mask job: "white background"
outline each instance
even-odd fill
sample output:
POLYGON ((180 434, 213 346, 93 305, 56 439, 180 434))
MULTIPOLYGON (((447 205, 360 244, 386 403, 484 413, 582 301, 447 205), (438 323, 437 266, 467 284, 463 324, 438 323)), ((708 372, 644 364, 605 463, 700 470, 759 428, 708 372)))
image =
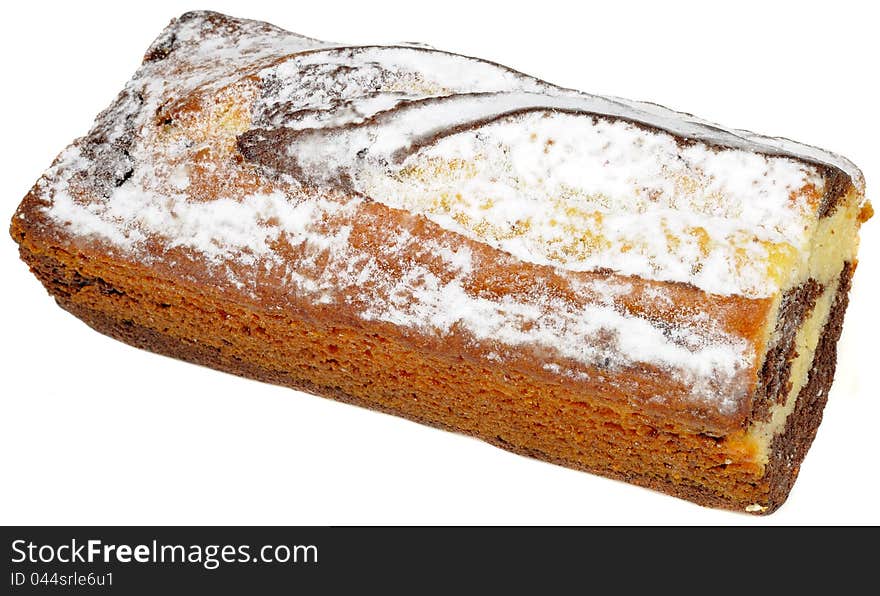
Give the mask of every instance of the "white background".
MULTIPOLYGON (((0 399, 0 524, 879 524, 877 467, 880 408, 876 393, 878 330, 876 304, 880 263, 878 222, 863 227, 863 244, 840 349, 838 372, 821 428, 786 506, 767 519, 706 509, 650 491, 516 456, 471 439, 335 402, 243 379, 136 350, 100 335, 58 308, 18 259, 15 244, 5 235, 0 241, 2 292, 2 395, 0 399)), ((135 70, 146 47, 172 17, 198 7, 266 21, 318 39, 357 43, 425 42, 443 49, 488 58, 564 86, 656 102, 732 126, 797 139, 845 154, 864 169, 870 194, 880 181, 877 72, 877 15, 867 2, 778 3, 774 2, 696 3, 562 2, 395 2, 177 2, 151 0, 108 4, 15 2, 4 5, 2 47, 0 216, 6 222, 31 184, 65 145, 87 131, 94 116, 110 102, 135 70)))

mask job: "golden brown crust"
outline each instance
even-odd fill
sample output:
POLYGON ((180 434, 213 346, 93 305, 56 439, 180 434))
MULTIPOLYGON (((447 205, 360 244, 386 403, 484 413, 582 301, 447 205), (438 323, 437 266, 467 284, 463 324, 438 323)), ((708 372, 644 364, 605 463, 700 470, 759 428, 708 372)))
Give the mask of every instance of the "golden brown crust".
POLYGON ((852 268, 843 271, 834 315, 823 335, 814 370, 784 433, 775 440, 774 458, 765 474, 759 465, 731 464, 725 441, 618 403, 585 402, 578 390, 542 376, 463 357, 453 357, 429 348, 417 349, 382 325, 328 325, 325 319, 262 312, 255 308, 207 297, 202 289, 184 287, 133 274, 127 267, 101 269, 61 251, 39 255, 22 248, 22 255, 61 306, 99 331, 134 346, 247 377, 303 390, 478 437, 504 449, 658 490, 708 506, 742 510, 754 503, 767 503, 771 511, 783 503, 817 427, 834 368, 834 353, 852 268))
MULTIPOLYGON (((468 246, 474 257, 474 272, 467 282, 467 290, 481 296, 525 298, 541 294, 561 298, 577 307, 589 304, 593 297, 582 291, 583 283, 596 280, 626 283, 632 290, 614 297, 616 308, 671 328, 690 323, 695 314, 710 317, 715 328, 747 340, 755 353, 761 353, 764 332, 773 300, 708 294, 688 284, 659 282, 603 271, 562 274, 554 268, 514 260, 498 249, 452 234, 426 219, 368 201, 345 223, 352 226, 350 243, 376 255, 382 268, 393 273, 404 265, 395 254, 382 252, 403 229, 414 239, 414 246, 446 237, 448 242, 468 246), (664 300, 654 299, 658 292, 665 296, 664 300)), ((106 279, 124 271, 129 284, 138 284, 141 277, 204 293, 214 300, 244 304, 261 312, 295 312, 298 316, 329 326, 347 325, 357 329, 367 325, 357 314, 361 308, 356 295, 345 295, 339 304, 321 305, 292 294, 280 279, 268 273, 260 277, 248 293, 216 276, 197 255, 183 249, 161 250, 163 258, 144 267, 93 238, 69 238, 46 220, 34 195, 29 195, 22 203, 12 225, 11 234, 29 254, 70 254, 76 261, 69 266, 89 277, 106 279)), ((579 400, 637 408, 653 418, 717 436, 745 428, 752 408, 750 401, 757 383, 757 368, 742 371, 745 378, 735 410, 720 411, 714 402, 698 402, 690 398, 690 385, 648 364, 622 369, 588 366, 572 360, 563 362, 569 370, 581 373, 579 377, 565 379, 579 400)), ((442 338, 377 322, 369 325, 412 349, 490 362, 488 355, 505 348, 477 340, 463 328, 455 328, 442 338)), ((526 345, 505 353, 505 368, 559 383, 559 377, 541 366, 550 356, 538 348, 526 345)), ((432 269, 441 277, 449 274, 431 251, 409 252, 407 266, 415 262, 432 269)), ((278 246, 293 263, 302 247, 278 246)), ((230 261, 226 266, 234 271, 248 268, 230 261)))

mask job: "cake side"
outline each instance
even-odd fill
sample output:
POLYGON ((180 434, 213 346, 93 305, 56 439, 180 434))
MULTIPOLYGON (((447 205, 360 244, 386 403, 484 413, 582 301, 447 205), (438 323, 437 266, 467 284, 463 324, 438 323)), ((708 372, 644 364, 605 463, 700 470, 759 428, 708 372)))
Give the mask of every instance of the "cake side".
POLYGON ((472 434, 510 449, 652 487, 707 504, 764 513, 782 503, 815 431, 834 368, 833 353, 856 255, 858 226, 871 214, 860 172, 845 159, 814 148, 722 128, 656 106, 562 89, 490 62, 417 47, 348 47, 311 40, 268 25, 209 13, 190 13, 173 22, 147 52, 143 66, 89 134, 65 150, 20 205, 10 228, 24 259, 63 307, 105 333, 133 344, 241 374, 336 397, 472 434), (370 371, 375 383, 368 387, 350 371, 370 371))
MULTIPOLYGON (((220 269, 190 247, 163 247, 138 259, 121 252, 111 243, 92 236, 72 236, 46 220, 40 202, 32 196, 21 205, 21 215, 13 220, 12 232, 32 267, 34 256, 61 252, 82 257, 75 268, 111 257, 119 268, 149 265, 149 276, 173 284, 215 288, 227 300, 270 312, 291 312, 332 325, 373 322, 397 330, 401 342, 413 349, 426 349, 471 358, 578 387, 585 401, 636 406, 659 421, 668 419, 717 436, 743 427, 750 408, 747 398, 756 383, 754 369, 745 368, 730 378, 713 379, 700 371, 731 346, 758 351, 770 315, 771 301, 708 295, 684 284, 668 284, 598 272, 570 276, 546 267, 517 262, 495 249, 448 232, 426 220, 374 203, 359 206, 343 219, 321 220, 331 235, 345 228, 347 246, 359 249, 352 261, 353 275, 338 282, 338 292, 322 288, 332 299, 316 299, 313 292, 290 292, 290 278, 279 274, 270 263, 223 262, 220 269), (427 319, 439 332, 374 315, 384 309, 401 317, 421 307, 427 319), (614 324, 633 330, 620 341, 641 341, 646 344, 623 355, 611 330, 614 324), (656 362, 634 362, 639 353, 668 359, 681 372, 669 374, 656 362), (456 281, 460 269, 449 271, 449 261, 461 260, 465 255, 468 272, 466 284, 456 281), (416 305, 406 301, 406 281, 424 296, 416 305), (681 347, 682 338, 707 344, 703 351, 681 347), (579 321, 582 312, 591 312, 599 321, 579 321), (711 316, 711 326, 693 323, 694 315, 704 322, 711 316), (420 288, 420 281, 433 278, 433 285, 420 288), (413 269, 421 276, 412 280, 413 269)), ((332 259, 326 247, 316 251, 302 240, 278 243, 291 269, 306 275, 332 259)))
POLYGON ((478 437, 507 450, 643 486, 708 506, 769 514, 784 502, 821 417, 821 409, 833 376, 835 348, 852 268, 843 271, 832 320, 826 324, 808 384, 798 393, 796 414, 787 418, 786 428, 775 436, 772 461, 762 465, 735 434, 726 438, 716 437, 624 403, 585 400, 581 390, 533 369, 529 374, 482 358, 469 358, 428 347, 417 348, 393 326, 351 317, 349 324, 328 323, 333 317, 308 317, 290 310, 259 309, 225 297, 208 286, 161 280, 150 267, 53 250, 39 257, 23 248, 22 255, 61 306, 97 330, 134 346, 251 378, 284 385, 478 437))

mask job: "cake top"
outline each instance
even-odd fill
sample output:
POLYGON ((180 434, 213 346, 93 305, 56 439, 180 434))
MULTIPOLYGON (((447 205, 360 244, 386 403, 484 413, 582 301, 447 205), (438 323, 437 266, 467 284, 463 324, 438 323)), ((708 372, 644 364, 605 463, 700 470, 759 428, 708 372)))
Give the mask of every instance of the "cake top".
POLYGON ((754 299, 775 296, 802 262, 814 226, 849 189, 863 190, 862 173, 843 157, 797 143, 727 129, 655 105, 563 89, 496 64, 415 45, 353 47, 316 41, 263 23, 196 11, 173 21, 146 53, 144 62, 115 103, 101 114, 89 134, 64 151, 34 189, 47 217, 70 235, 96 239, 118 255, 144 262, 170 262, 172 252, 186 249, 211 268, 216 279, 256 296, 267 274, 284 286, 288 295, 324 305, 342 301, 362 317, 444 336, 462 329, 499 359, 510 346, 537 346, 547 351, 546 370, 578 373, 577 366, 630 367, 645 363, 674 371, 692 397, 723 413, 738 409, 754 380, 755 348, 736 328, 697 306, 673 324, 661 323, 629 304, 672 304, 676 296, 657 282, 684 282, 678 291, 754 299), (489 293, 490 267, 533 268, 536 278, 505 293, 489 293))
MULTIPOLYGON (((684 282, 714 294, 772 297, 786 282, 784 272, 798 266, 789 259, 807 247, 813 224, 851 184, 860 190, 864 183, 860 171, 844 157, 801 144, 728 129, 656 105, 562 89, 497 64, 418 46, 344 46, 317 41, 262 23, 198 11, 179 18, 153 44, 127 90, 125 101, 100 116, 94 131, 106 137, 105 147, 89 156, 100 170, 112 162, 123 173, 131 166, 132 151, 113 149, 134 136, 139 146, 152 145, 147 162, 169 161, 182 147, 142 133, 148 113, 155 123, 180 117, 186 108, 214 98, 249 94, 246 118, 232 129, 212 131, 221 137, 235 136, 241 153, 254 162, 312 185, 341 188, 426 217, 445 228, 500 249, 524 261, 578 271, 604 269, 654 280, 684 282)), ((131 222, 120 221, 120 234, 131 222)), ((179 184, 187 175, 177 171, 179 184)))

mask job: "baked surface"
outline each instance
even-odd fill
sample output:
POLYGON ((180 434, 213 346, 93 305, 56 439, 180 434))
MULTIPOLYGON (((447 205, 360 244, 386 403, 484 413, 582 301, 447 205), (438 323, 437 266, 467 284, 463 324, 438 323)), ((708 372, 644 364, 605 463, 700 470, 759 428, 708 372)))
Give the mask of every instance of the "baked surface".
POLYGON ((174 20, 148 50, 143 66, 89 133, 65 150, 22 202, 10 228, 24 259, 61 306, 102 333, 143 348, 245 376, 336 398, 482 438, 505 449, 660 490, 706 505, 762 513, 774 511, 785 499, 818 426, 834 370, 836 348, 856 260, 858 226, 871 214, 860 171, 843 158, 811 147, 722 128, 655 106, 561 89, 494 64, 415 46, 349 47, 315 41, 262 23, 197 11, 174 20))

